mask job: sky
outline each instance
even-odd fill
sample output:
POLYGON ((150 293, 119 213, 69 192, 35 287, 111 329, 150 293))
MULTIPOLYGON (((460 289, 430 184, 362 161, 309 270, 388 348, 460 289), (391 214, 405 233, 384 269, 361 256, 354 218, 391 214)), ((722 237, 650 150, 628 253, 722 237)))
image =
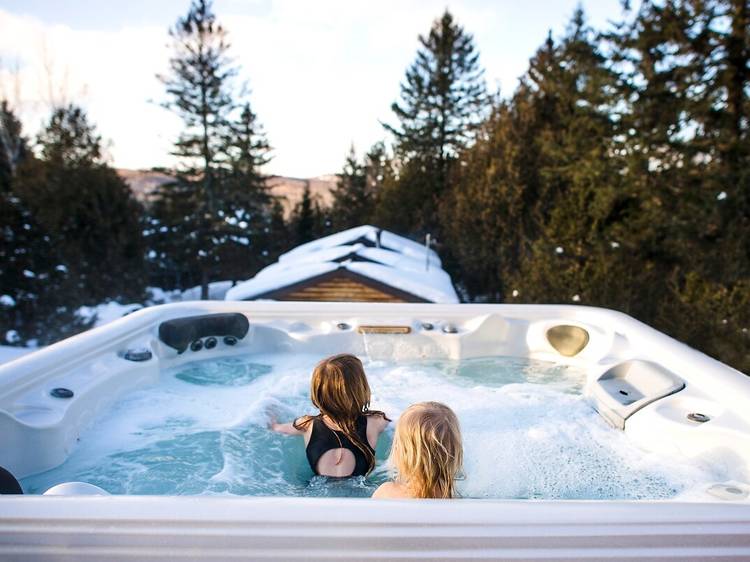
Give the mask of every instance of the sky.
MULTIPOLYGON (((340 172, 351 144, 361 154, 377 141, 388 138, 381 123, 396 123, 389 106, 399 97, 399 86, 418 49, 418 34, 428 34, 432 22, 448 7, 460 25, 474 37, 489 89, 510 96, 533 55, 551 30, 554 36, 560 36, 578 4, 582 5, 592 26, 600 30, 621 17, 620 0, 466 0, 462 1, 434 0, 214 0, 214 13, 228 31, 232 56, 250 90, 250 102, 264 128, 274 153, 265 173, 304 178, 340 172)), ((27 136, 33 136, 43 124, 54 104, 76 102, 84 107, 105 141, 109 160, 115 167, 137 169, 174 165, 168 153, 182 126, 178 118, 159 105, 167 98, 156 74, 166 74, 170 55, 168 30, 188 9, 190 0, 99 0, 0 0, 0 96, 9 99, 22 119, 27 136)))

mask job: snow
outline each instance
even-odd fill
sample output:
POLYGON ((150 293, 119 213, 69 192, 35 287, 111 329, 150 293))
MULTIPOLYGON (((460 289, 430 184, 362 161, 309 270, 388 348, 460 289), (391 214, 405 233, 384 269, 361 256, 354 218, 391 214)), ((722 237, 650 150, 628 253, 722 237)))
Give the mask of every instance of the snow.
POLYGON ((427 270, 429 265, 429 270, 441 268, 441 263, 439 259, 433 261, 433 253, 418 258, 378 248, 372 248, 366 247, 359 253, 366 259, 399 269, 415 271, 423 271, 427 270))
MULTIPOLYGON (((288 253, 280 257, 279 262, 264 268, 263 273, 278 272, 287 270, 305 264, 339 261, 346 256, 359 257, 396 268, 420 271, 425 271, 427 258, 424 254, 419 260, 411 256, 380 248, 373 248, 360 243, 352 245, 345 245, 337 247, 325 248, 315 252, 295 254, 288 253)), ((429 263, 431 268, 435 267, 440 268, 440 260, 432 258, 435 252, 431 252, 429 263)))
POLYGON ((19 343, 21 340, 19 333, 15 330, 11 329, 6 332, 5 337, 5 341, 12 344, 15 343, 19 343))
POLYGON ((267 271, 272 265, 258 273, 255 277, 243 283, 238 284, 227 292, 225 298, 227 300, 245 300, 264 293, 300 282, 312 277, 318 276, 337 269, 339 264, 332 262, 322 263, 304 263, 300 268, 278 268, 269 272, 267 271))
POLYGON ((436 267, 421 272, 405 270, 400 270, 374 263, 360 262, 354 262, 345 266, 348 270, 379 281, 425 299, 432 302, 447 303, 458 303, 458 298, 453 287, 450 277, 445 271, 436 267))
MULTIPOLYGON (((150 286, 147 290, 148 298, 142 303, 132 303, 122 304, 112 301, 99 304, 95 306, 81 306, 74 313, 84 321, 94 320, 92 328, 104 325, 143 308, 154 305, 187 300, 200 300, 200 287, 195 287, 182 292, 178 290, 168 291, 150 286)), ((14 359, 27 353, 37 350, 36 340, 28 340, 26 343, 27 347, 0 345, 0 364, 14 359)), ((232 285, 232 281, 222 281, 209 284, 209 295, 214 300, 222 300, 226 292, 232 285)), ((21 342, 21 337, 16 330, 8 330, 4 335, 0 332, 0 340, 12 344, 21 342)), ((12 306, 16 303, 9 304, 13 299, 8 295, 0 295, 0 305, 12 306)))
MULTIPOLYGON (((201 292, 201 287, 197 286, 183 291, 165 291, 159 288, 149 287, 147 291, 149 296, 144 303, 132 303, 122 304, 112 301, 93 306, 82 306, 76 311, 76 315, 86 321, 96 319, 93 327, 97 327, 116 320, 133 312, 152 305, 174 302, 196 300, 200 300, 201 292)), ((232 285, 232 281, 220 281, 209 284, 209 299, 214 300, 223 300, 225 294, 232 285)))
MULTIPOLYGON (((232 286, 232 281, 220 281, 216 282, 208 283, 208 296, 209 300, 223 300, 227 292, 232 286)), ((201 300, 201 286, 196 286, 182 292, 179 296, 180 297, 174 296, 169 299, 173 301, 178 300, 188 301, 191 300, 201 300)))
POLYGON ((36 350, 36 348, 30 347, 21 347, 0 345, 0 364, 8 362, 13 360, 26 354, 36 350))
POLYGON ((727 198, 727 194, 724 190, 717 195, 716 199, 720 201, 723 200, 724 200, 727 198))
POLYGON ((428 301, 454 304, 458 299, 450 278, 441 268, 441 262, 436 253, 414 242, 386 231, 380 231, 381 248, 371 247, 361 243, 350 243, 363 238, 374 241, 379 230, 371 226, 362 226, 345 231, 302 245, 280 256, 279 261, 263 269, 253 278, 230 289, 225 296, 226 300, 246 300, 340 269, 347 270, 412 294, 428 301))
POLYGON ((35 278, 36 276, 36 274, 32 271, 28 270, 24 270, 23 273, 24 277, 29 278, 35 278))
POLYGON ((76 312, 77 316, 86 321, 95 320, 93 327, 97 327, 109 323, 144 307, 139 303, 122 304, 112 301, 109 302, 90 307, 86 306, 79 307, 76 312))
POLYGON ((0 296, 0 305, 7 307, 11 307, 15 306, 16 302, 10 295, 4 294, 0 296))
POLYGON ((376 244, 378 233, 380 231, 380 247, 411 257, 424 260, 426 252, 430 256, 430 260, 439 265, 441 264, 439 257, 432 249, 428 250, 425 246, 409 239, 369 225, 364 225, 336 233, 300 246, 279 257, 279 262, 297 258, 301 255, 316 252, 325 249, 349 245, 352 242, 363 238, 376 244))

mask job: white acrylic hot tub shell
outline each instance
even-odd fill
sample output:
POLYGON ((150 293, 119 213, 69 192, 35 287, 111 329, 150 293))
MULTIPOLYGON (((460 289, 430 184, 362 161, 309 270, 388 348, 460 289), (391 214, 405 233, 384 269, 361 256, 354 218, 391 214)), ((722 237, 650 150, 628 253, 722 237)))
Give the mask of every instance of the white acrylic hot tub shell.
MULTIPOLYGON (((100 412, 126 391, 157 379, 161 370, 197 358, 262 351, 314 353, 321 356, 346 351, 377 358, 521 356, 585 366, 591 381, 619 362, 634 359, 658 363, 684 380, 686 389, 645 406, 626 420, 625 433, 645 450, 674 451, 726 464, 741 487, 750 480, 750 380, 742 374, 622 314, 590 307, 525 305, 399 305, 336 303, 194 302, 154 307, 59 343, 0 367, 0 464, 21 477, 57 466, 69 456, 79 434, 100 412), (248 316, 252 328, 240 345, 178 355, 156 338, 158 324, 167 319, 218 312, 241 312, 248 316), (590 344, 575 358, 562 358, 543 337, 548 328, 561 323, 579 326, 589 331, 590 344), (355 331, 358 325, 409 325, 412 335, 363 337, 355 331), (125 349, 149 346, 156 357, 146 363, 133 363, 118 357, 125 349), (76 390, 72 400, 53 399, 47 392, 58 385, 76 390), (685 417, 695 410, 711 416, 710 423, 696 424, 685 417), (440 328, 450 323, 458 333, 445 335, 440 328), (421 328, 425 321, 436 326, 431 332, 421 328)), ((170 497, 0 497, 0 560, 161 560, 168 556, 183 560, 274 559, 567 559, 750 559, 750 501, 683 502, 609 501, 563 502, 466 500, 448 501, 379 502, 353 499, 170 497)))

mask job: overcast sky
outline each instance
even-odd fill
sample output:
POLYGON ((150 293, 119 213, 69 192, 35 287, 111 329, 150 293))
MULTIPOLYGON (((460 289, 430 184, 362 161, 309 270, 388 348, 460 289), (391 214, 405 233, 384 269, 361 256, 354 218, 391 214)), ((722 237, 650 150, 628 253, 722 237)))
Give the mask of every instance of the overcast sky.
MULTIPOLYGON (((428 32, 432 21, 447 7, 475 39, 489 87, 509 96, 549 29, 560 35, 578 3, 582 4, 593 27, 602 28, 621 16, 619 0, 507 0, 485 1, 380 0, 368 2, 353 0, 215 0, 214 11, 229 33, 232 54, 251 90, 250 101, 266 131, 275 155, 265 172, 298 177, 309 177, 339 172, 351 142, 359 152, 386 136, 379 122, 394 122, 389 106, 398 96, 400 83, 418 48, 417 36, 428 32)), ((21 115, 27 134, 34 134, 48 114, 51 101, 74 101, 84 106, 108 144, 112 164, 126 169, 170 165, 169 149, 180 129, 180 122, 157 103, 164 100, 164 88, 154 75, 166 72, 169 56, 167 29, 188 10, 189 0, 65 0, 0 0, 0 94, 12 99, 21 115)))

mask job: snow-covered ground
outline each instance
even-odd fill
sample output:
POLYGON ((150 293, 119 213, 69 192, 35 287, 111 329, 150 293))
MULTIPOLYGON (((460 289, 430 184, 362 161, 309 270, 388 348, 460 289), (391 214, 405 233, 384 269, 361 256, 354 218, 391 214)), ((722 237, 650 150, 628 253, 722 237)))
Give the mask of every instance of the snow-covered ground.
MULTIPOLYGON (((112 301, 93 306, 82 306, 75 313, 85 321, 94 321, 92 327, 98 327, 118 319, 137 310, 154 305, 193 300, 200 300, 201 287, 199 286, 183 291, 166 291, 159 288, 148 288, 148 298, 142 303, 129 303, 123 304, 112 301)), ((39 348, 34 346, 24 347, 0 345, 0 364, 10 361, 39 348)), ((221 281, 209 284, 209 299, 214 300, 223 300, 226 293, 232 285, 232 281, 221 281)))

